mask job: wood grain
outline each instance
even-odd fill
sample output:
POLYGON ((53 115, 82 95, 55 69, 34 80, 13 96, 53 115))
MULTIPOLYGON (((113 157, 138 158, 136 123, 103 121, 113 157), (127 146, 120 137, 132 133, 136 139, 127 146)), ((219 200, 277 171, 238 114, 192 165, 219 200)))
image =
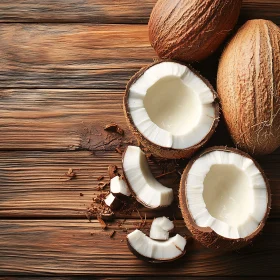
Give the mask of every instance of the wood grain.
POLYGON ((147 25, 97 25, 75 24, 68 25, 62 24, 32 24, 28 25, 20 24, 5 24, 0 26, 0 87, 7 88, 101 88, 111 89, 116 88, 124 89, 127 82, 133 74, 145 65, 152 62, 155 54, 148 41, 147 25))
MULTIPOLYGON (((100 192, 95 190, 98 184, 97 177, 101 175, 105 176, 105 180, 109 179, 107 175, 107 169, 109 164, 115 164, 121 168, 121 159, 120 155, 114 152, 104 152, 100 151, 93 154, 88 151, 51 152, 29 151, 15 151, 7 152, 1 151, 0 156, 0 217, 73 217, 71 218, 85 217, 85 211, 87 207, 92 201, 92 197, 100 192), (65 175, 69 168, 76 170, 77 176, 75 179, 68 181, 65 175), (81 192, 84 196, 79 196, 81 192)), ((271 156, 260 161, 271 182, 272 194, 272 203, 271 218, 280 218, 280 175, 278 171, 280 166, 280 161, 279 156, 271 156)), ((176 196, 176 200, 171 208, 168 208, 161 211, 152 211, 138 205, 140 212, 145 213, 151 218, 160 215, 175 216, 181 219, 176 196)), ((176 174, 173 174, 159 180, 167 186, 172 187, 177 192, 179 183, 176 174)), ((152 171, 156 176, 162 172, 157 165, 150 162, 152 171)), ((130 217, 120 213, 117 217, 130 217)), ((135 212, 132 217, 140 217, 135 212)), ((171 164, 168 168, 173 169, 171 164)))
MULTIPOLYGON (((113 223, 108 231, 115 229, 118 231, 112 240, 106 233, 100 229, 100 225, 95 221, 89 223, 83 220, 53 220, 49 221, 43 220, 25 220, 19 221, 1 220, 0 225, 0 270, 2 275, 13 274, 25 275, 29 274, 64 275, 85 275, 120 276, 124 274, 128 277, 137 276, 174 276, 179 275, 192 276, 277 276, 280 272, 280 267, 277 260, 279 255, 280 243, 279 234, 280 222, 271 222, 267 224, 262 235, 255 241, 253 245, 236 253, 224 253, 212 251, 204 248, 196 242, 190 242, 187 248, 187 252, 184 258, 175 263, 160 265, 149 265, 135 258, 129 251, 125 242, 126 233, 120 231, 113 223)), ((187 232, 182 221, 176 221, 176 231, 182 234, 187 232)), ((136 220, 129 220, 124 224, 129 231, 135 228, 136 220)))
MULTIPOLYGON (((119 1, 97 0, 78 1, 72 0, 31 0, 27 1, 19 0, 2 0, 0 4, 0 22, 50 22, 71 23, 75 22, 108 23, 147 23, 152 9, 157 0, 141 0, 141 4, 135 0, 117 0, 119 1)), ((272 20, 280 25, 280 5, 279 0, 243 0, 243 5, 241 13, 241 21, 254 18, 264 18, 272 20)))

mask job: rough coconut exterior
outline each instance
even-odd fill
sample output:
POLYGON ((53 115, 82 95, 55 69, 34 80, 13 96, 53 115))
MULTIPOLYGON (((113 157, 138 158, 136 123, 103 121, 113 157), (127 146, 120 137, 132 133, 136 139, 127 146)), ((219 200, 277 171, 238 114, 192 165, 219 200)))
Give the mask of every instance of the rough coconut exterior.
POLYGON ((188 62, 199 61, 211 55, 220 45, 236 24, 240 11, 242 0, 177 0, 158 0, 151 14, 149 24, 149 36, 151 44, 157 53, 161 58, 166 58, 184 61, 188 62))
POLYGON ((251 154, 258 155, 263 155, 271 153, 280 146, 280 38, 280 28, 270 21, 264 20, 253 20, 247 22, 238 32, 226 48, 221 58, 219 66, 217 83, 218 93, 220 98, 225 119, 231 135, 236 145, 241 149, 251 154))
POLYGON ((251 157, 247 154, 237 149, 230 148, 224 147, 214 147, 207 149, 199 155, 194 158, 190 161, 185 169, 181 178, 180 186, 179 191, 179 200, 181 212, 187 227, 193 235, 195 239, 208 248, 225 251, 237 250, 249 244, 259 235, 263 228, 268 217, 270 211, 271 205, 271 192, 268 180, 263 171, 257 162, 251 157), (250 158, 261 172, 266 184, 268 196, 267 210, 265 216, 256 231, 249 236, 245 238, 233 239, 223 237, 218 234, 209 227, 199 227, 195 222, 189 210, 186 195, 186 182, 188 175, 189 171, 196 160, 206 154, 213 151, 226 151, 238 154, 244 157, 250 158))
MULTIPOLYGON (((145 147, 152 153, 160 157, 171 159, 175 159, 188 158, 190 157, 209 140, 214 133, 217 127, 219 120, 219 103, 217 98, 217 94, 209 82, 190 66, 188 64, 187 67, 194 73, 202 80, 203 80, 212 92, 215 100, 214 101, 213 106, 215 106, 215 118, 211 129, 204 139, 199 143, 191 147, 184 149, 177 149, 162 147, 157 145, 150 141, 139 131, 134 123, 129 110, 128 106, 129 90, 132 85, 151 67, 159 63, 164 62, 161 60, 154 63, 148 66, 144 67, 131 78, 127 85, 123 101, 124 114, 129 128, 139 142, 145 147)), ((163 60, 165 61, 173 61, 171 60, 163 60)), ((181 62, 176 61, 177 64, 181 62)))

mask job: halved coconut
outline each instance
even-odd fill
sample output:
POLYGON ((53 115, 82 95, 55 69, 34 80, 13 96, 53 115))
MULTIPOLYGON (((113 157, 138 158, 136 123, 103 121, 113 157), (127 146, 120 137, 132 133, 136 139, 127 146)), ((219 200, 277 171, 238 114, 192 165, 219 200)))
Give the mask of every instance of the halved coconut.
POLYGON ((211 248, 228 250, 241 248, 249 243, 259 234, 263 227, 268 216, 271 204, 271 195, 268 181, 259 165, 247 154, 239 150, 223 147, 213 147, 205 151, 189 163, 184 172, 181 180, 179 197, 181 210, 187 226, 197 240, 207 247, 211 248))
POLYGON ((150 238, 156 240, 161 240, 161 241, 170 239, 169 238, 169 232, 173 230, 174 228, 174 223, 167 218, 165 217, 159 217, 154 219, 151 225, 150 232, 150 238))
POLYGON ((111 179, 110 184, 110 190, 112 194, 116 197, 120 199, 124 199, 128 198, 131 194, 128 187, 126 183, 121 177, 117 176, 115 176, 115 177, 111 179))
POLYGON ((138 202, 144 205, 145 207, 154 209, 168 206, 172 203, 173 199, 173 190, 164 186, 157 181, 154 177, 151 172, 145 155, 139 147, 132 146, 128 146, 123 154, 123 172, 131 192, 138 202))
POLYGON ((124 98, 124 110, 126 118, 130 128, 133 132, 138 140, 154 154, 167 158, 180 158, 189 157, 211 137, 218 123, 219 117, 219 107, 216 93, 209 82, 188 66, 177 62, 169 61, 160 61, 142 69, 129 81, 124 98))
POLYGON ((137 257, 146 261, 154 263, 169 262, 173 261, 181 257, 185 254, 186 250, 185 248, 187 243, 186 239, 178 234, 171 238, 166 241, 157 241, 152 239, 147 236, 140 230, 136 230, 131 233, 127 235, 127 242, 128 246, 132 253, 136 255, 137 257))

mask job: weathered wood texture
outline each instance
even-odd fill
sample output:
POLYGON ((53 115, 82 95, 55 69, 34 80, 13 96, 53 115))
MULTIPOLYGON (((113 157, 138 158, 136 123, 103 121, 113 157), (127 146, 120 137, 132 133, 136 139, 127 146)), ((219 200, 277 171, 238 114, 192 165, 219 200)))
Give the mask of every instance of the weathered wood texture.
MULTIPOLYGON (((131 276, 156 276, 180 275, 189 276, 231 276, 276 276, 280 274, 280 267, 277 260, 279 256, 280 243, 279 234, 280 222, 269 222, 262 235, 251 246, 236 253, 224 253, 212 251, 204 248, 196 242, 190 242, 185 257, 177 262, 158 266, 151 265, 139 260, 130 253, 125 242, 126 233, 120 231, 115 224, 111 225, 108 233, 115 228, 117 232, 111 240, 107 234, 100 230, 100 225, 96 222, 89 223, 83 220, 54 220, 50 221, 42 220, 35 220, 11 221, 1 220, 0 225, 0 265, 2 274, 61 274, 65 275, 76 274, 84 275, 89 274, 108 276, 118 276, 122 275, 131 276)), ((176 229, 180 234, 187 233, 182 221, 176 221, 176 229)), ((136 220, 129 220, 123 225, 130 230, 135 228, 136 220)))
MULTIPOLYGON (((97 177, 101 175, 105 176, 104 182, 108 180, 107 169, 109 164, 115 164, 121 168, 121 159, 120 155, 114 152, 96 152, 93 154, 87 151, 49 152, 16 151, 14 152, 0 152, 0 217, 38 217, 42 216, 55 217, 85 217, 85 211, 92 201, 92 197, 100 192, 95 190, 98 184, 97 177), (67 181, 65 174, 70 167, 76 170, 77 177, 72 180, 67 181), (79 196, 81 192, 84 196, 79 196)), ((280 218, 280 174, 278 171, 280 167, 280 160, 278 155, 272 156, 259 160, 269 178, 271 183, 273 197, 272 203, 271 218, 280 218)), ((142 216, 146 213, 150 217, 163 215, 180 217, 177 199, 171 208, 165 209, 161 211, 152 211, 144 208, 138 205, 139 210, 143 213, 142 216)), ((162 183, 174 189, 176 194, 179 183, 175 174, 174 174, 161 179, 162 183)), ((156 165, 151 162, 151 168, 155 175, 160 175, 161 169, 156 165)), ((123 214, 118 214, 118 217, 130 217, 123 214)), ((137 213, 133 213, 133 217, 139 217, 137 213)))
POLYGON ((61 24, 56 25, 50 24, 33 24, 29 25, 19 24, 6 24, 0 26, 0 87, 7 88, 29 87, 44 88, 124 88, 131 75, 145 65, 153 61, 155 54, 149 43, 146 25, 96 25, 74 24, 69 25, 61 24))
MULTIPOLYGON (((2 0, 0 4, 0 22, 59 22, 63 23, 76 22, 107 23, 147 23, 152 9, 157 0, 141 0, 141 2, 134 0, 120 0, 116 1, 102 0, 89 0, 85 1, 81 0, 77 1, 73 0, 31 0, 27 1, 23 0, 2 0)), ((279 0, 243 0, 243 5, 241 15, 241 21, 253 18, 264 18, 272 20, 280 25, 280 5, 279 0)))

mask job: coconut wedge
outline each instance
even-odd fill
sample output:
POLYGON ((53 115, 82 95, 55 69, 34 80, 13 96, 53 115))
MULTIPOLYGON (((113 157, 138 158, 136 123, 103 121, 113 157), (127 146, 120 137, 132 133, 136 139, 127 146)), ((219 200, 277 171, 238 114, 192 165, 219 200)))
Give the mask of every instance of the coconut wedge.
POLYGON ((151 225, 150 232, 150 238, 156 240, 164 241, 169 239, 169 232, 173 230, 174 229, 174 225, 172 221, 165 217, 160 217, 154 219, 151 225))
POLYGON ((131 233, 127 235, 127 243, 130 250, 134 254, 139 258, 149 262, 154 263, 170 262, 175 260, 181 257, 185 254, 186 250, 185 248, 187 243, 186 239, 178 234, 171 238, 166 241, 157 241, 152 239, 147 236, 140 230, 136 230, 131 233))
POLYGON ((208 149, 192 160, 187 166, 182 176, 179 195, 180 203, 180 207, 187 226, 195 238, 207 247, 216 249, 231 250, 240 248, 251 242, 260 232, 263 228, 269 213, 271 204, 271 193, 268 181, 259 165, 247 154, 239 150, 223 147, 215 147, 208 149))
POLYGON ((124 112, 130 128, 138 140, 153 153, 159 156, 167 158, 182 158, 190 156, 209 139, 214 132, 219 120, 219 107, 216 98, 216 94, 210 83, 188 66, 177 62, 169 61, 160 61, 142 69, 129 81, 124 98, 124 112))
POLYGON ((132 146, 128 146, 123 155, 123 172, 131 192, 138 202, 144 205, 145 207, 154 209, 168 206, 172 203, 173 199, 173 190, 164 186, 157 181, 154 177, 151 172, 145 155, 139 147, 132 146))

